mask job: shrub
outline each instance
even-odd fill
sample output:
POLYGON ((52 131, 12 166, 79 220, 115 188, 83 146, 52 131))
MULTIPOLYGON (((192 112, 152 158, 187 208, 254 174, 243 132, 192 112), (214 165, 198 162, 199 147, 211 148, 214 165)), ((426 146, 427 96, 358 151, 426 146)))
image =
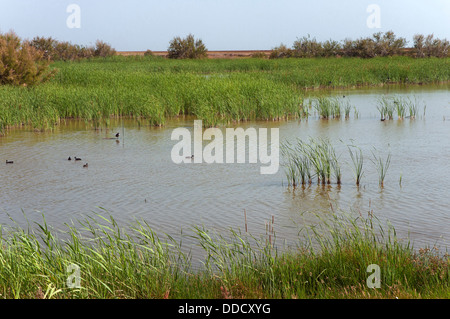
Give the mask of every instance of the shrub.
POLYGON ((59 42, 57 40, 52 38, 52 37, 47 38, 38 36, 34 38, 30 41, 30 45, 37 49, 38 50, 42 51, 43 53, 44 58, 48 59, 52 59, 56 52, 55 51, 56 46, 59 42))
POLYGON ((342 48, 341 44, 340 43, 334 40, 326 40, 322 45, 322 56, 329 57, 333 56, 337 56, 341 54, 342 48))
POLYGON ((373 37, 362 38, 352 41, 348 39, 344 40, 342 47, 342 52, 344 56, 353 57, 371 58, 378 56, 387 56, 398 55, 405 46, 407 42, 405 38, 397 38, 391 30, 383 34, 381 32, 373 34, 373 37))
POLYGON ((144 53, 144 56, 154 56, 153 52, 152 51, 148 49, 148 51, 147 49, 144 53))
POLYGON ((273 48, 269 56, 270 59, 281 58, 286 58, 294 56, 292 50, 287 47, 283 44, 280 44, 280 46, 273 48))
POLYGON ((170 42, 168 50, 168 57, 174 59, 194 59, 203 58, 207 57, 207 49, 200 38, 196 40, 192 34, 189 34, 186 38, 182 39, 183 38, 177 37, 173 38, 170 42))
POLYGON ((45 58, 48 58, 54 61, 62 60, 63 61, 71 61, 95 57, 106 57, 115 55, 116 51, 108 44, 97 39, 95 46, 89 46, 89 47, 71 43, 66 41, 58 41, 50 37, 49 38, 41 37, 35 37, 30 41, 30 45, 34 47, 34 48, 43 52, 45 58))
POLYGON ((425 57, 446 57, 450 55, 450 42, 446 39, 435 39, 433 34, 431 34, 426 37, 420 34, 415 34, 413 40, 414 38, 414 46, 415 56, 420 58, 425 57))
POLYGON ((322 55, 322 44, 315 39, 314 37, 312 40, 308 34, 308 37, 304 37, 296 40, 293 45, 293 56, 296 57, 317 57, 322 55))
POLYGON ((114 49, 108 44, 100 40, 97 40, 95 46, 94 52, 94 56, 99 57, 107 57, 115 55, 116 53, 115 49, 114 49))
POLYGON ((47 80, 54 75, 56 71, 48 69, 50 61, 44 57, 44 52, 35 48, 29 44, 29 42, 23 41, 12 31, 5 34, 0 34, 0 85, 6 84, 17 85, 21 85, 25 86, 38 84, 47 80))
POLYGON ((267 57, 265 53, 263 52, 255 52, 251 54, 251 57, 254 58, 265 58, 267 57))

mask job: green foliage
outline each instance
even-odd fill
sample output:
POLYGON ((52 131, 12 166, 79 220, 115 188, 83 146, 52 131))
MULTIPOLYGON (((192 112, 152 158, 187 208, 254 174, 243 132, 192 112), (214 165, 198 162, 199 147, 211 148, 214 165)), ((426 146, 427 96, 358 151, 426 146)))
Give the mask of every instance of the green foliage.
MULTIPOLYGON (((402 83, 427 83, 450 80, 450 73, 447 59, 417 59, 409 57, 392 57, 368 59, 353 58, 349 59, 324 58, 320 59, 219 59, 183 60, 146 57, 142 56, 114 57, 83 60, 76 62, 54 62, 51 66, 59 70, 55 77, 31 90, 4 86, 0 86, 0 127, 4 132, 8 127, 20 125, 32 125, 38 129, 50 128, 62 118, 74 118, 97 122, 96 128, 111 117, 122 116, 136 118, 142 123, 163 125, 165 119, 182 115, 195 115, 207 126, 250 120, 279 120, 310 116, 315 109, 315 101, 310 105, 303 103, 304 88, 312 88, 356 86, 395 82, 402 83)), ((328 118, 348 116, 351 107, 345 99, 323 101, 324 111, 329 113, 328 118)), ((417 113, 418 109, 411 104, 411 113, 417 113)))

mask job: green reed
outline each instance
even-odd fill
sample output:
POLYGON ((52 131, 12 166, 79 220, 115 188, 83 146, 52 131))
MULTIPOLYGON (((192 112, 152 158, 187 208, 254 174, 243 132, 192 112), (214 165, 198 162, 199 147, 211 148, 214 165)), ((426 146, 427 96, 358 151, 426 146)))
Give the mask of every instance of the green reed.
MULTIPOLYGON (((445 81, 449 79, 446 64, 449 59, 414 59, 403 57, 364 59, 337 59, 333 58, 315 59, 284 59, 280 60, 248 59, 209 59, 196 61, 167 59, 155 57, 116 57, 67 62, 54 62, 51 67, 59 70, 56 76, 47 82, 35 87, 24 87, 0 86, 0 125, 4 133, 8 127, 26 125, 42 130, 54 127, 62 119, 76 118, 84 120, 95 128, 108 124, 108 119, 116 117, 132 117, 150 125, 164 125, 166 119, 184 115, 193 115, 203 120, 205 125, 254 120, 281 120, 300 117, 307 118, 311 110, 303 103, 304 89, 326 87, 364 85, 375 85, 387 82, 403 82, 405 71, 410 83, 445 81), (337 80, 335 73, 343 74, 337 80)), ((313 106, 322 118, 339 118, 344 114, 348 117, 349 107, 344 101, 321 97, 313 106)))
POLYGON ((383 120, 387 119, 388 120, 392 120, 395 109, 395 104, 392 98, 387 96, 383 96, 379 98, 378 99, 377 104, 377 108, 380 113, 381 119, 383 120))
POLYGON ((313 177, 317 177, 318 184, 331 184, 331 175, 334 174, 337 184, 341 184, 342 178, 339 162, 334 148, 329 140, 320 138, 316 139, 311 138, 306 142, 298 138, 294 145, 288 142, 283 143, 280 148, 284 161, 285 173, 288 180, 288 185, 295 187, 299 182, 303 185, 312 183, 313 177))
POLYGON ((352 167, 357 185, 359 186, 362 178, 364 174, 363 166, 364 162, 364 158, 363 153, 361 149, 357 147, 352 145, 347 145, 348 149, 352 162, 352 167))
MULTIPOLYGON (((373 151, 372 150, 373 159, 374 160, 372 160, 376 167, 378 174, 379 184, 382 188, 384 186, 384 182, 388 168, 389 168, 391 161, 391 153, 389 152, 385 160, 383 160, 382 156, 378 155, 373 151)), ((400 186, 401 184, 401 176, 400 178, 400 186)))
POLYGON ((159 299, 274 298, 448 298, 450 277, 449 256, 434 249, 424 248, 414 249, 410 243, 399 238, 391 225, 384 226, 370 214, 366 218, 359 214, 316 214, 312 216, 317 222, 307 224, 299 231, 297 247, 281 247, 275 235, 277 226, 272 220, 270 232, 272 239, 254 236, 250 233, 232 229, 220 232, 195 225, 188 233, 182 232, 176 240, 170 235, 159 236, 145 220, 133 221, 127 226, 120 225, 113 217, 106 214, 90 215, 78 221, 65 223, 64 228, 58 230, 46 223, 44 215, 42 222, 34 222, 25 229, 17 224, 0 226, 0 293, 2 298, 32 299, 138 299, 155 298, 159 299), (367 287, 366 282, 369 274, 365 270, 372 263, 381 267, 381 287, 377 289, 367 287), (200 266, 194 266, 193 256, 190 252, 190 244, 201 248, 201 254, 197 258, 200 266), (80 280, 77 286, 68 285, 73 283, 74 267, 79 269, 80 280), (187 238, 191 244, 184 243, 187 238))

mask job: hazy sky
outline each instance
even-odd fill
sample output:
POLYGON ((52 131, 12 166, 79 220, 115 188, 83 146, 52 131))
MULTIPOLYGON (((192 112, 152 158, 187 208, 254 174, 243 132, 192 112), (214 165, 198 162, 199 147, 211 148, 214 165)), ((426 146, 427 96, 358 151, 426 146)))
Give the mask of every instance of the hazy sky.
POLYGON ((108 42, 118 51, 135 50, 166 50, 169 42, 174 36, 184 36, 190 33, 203 40, 209 50, 245 50, 270 49, 283 43, 289 46, 298 38, 309 34, 321 41, 331 39, 340 41, 346 38, 354 39, 375 33, 392 30, 399 36, 405 37, 411 45, 413 35, 419 33, 427 35, 433 33, 436 37, 450 39, 450 0, 307 0, 130 0, 126 1, 112 0, 0 0, 0 32, 13 30, 21 37, 30 39, 36 36, 50 36, 57 39, 85 45, 92 45, 98 39, 108 42), (77 16, 75 11, 66 11, 71 4, 76 4, 80 10, 77 16), (373 4, 379 8, 379 14, 367 8, 373 4), (77 25, 67 25, 68 18, 77 25))

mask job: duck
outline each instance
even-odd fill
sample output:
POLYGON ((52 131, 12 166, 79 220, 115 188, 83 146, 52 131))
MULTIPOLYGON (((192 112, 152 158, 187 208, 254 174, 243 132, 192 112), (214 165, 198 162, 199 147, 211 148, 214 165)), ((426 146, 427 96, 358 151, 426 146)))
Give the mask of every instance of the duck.
POLYGON ((68 161, 71 161, 72 159, 69 155, 68 161))
POLYGON ((15 162, 8 160, 6 160, 6 164, 12 164, 15 162))
POLYGON ((120 134, 119 132, 114 136, 117 138, 119 138, 120 134))
POLYGON ((75 156, 75 158, 74 156, 75 161, 81 161, 82 159, 75 156))
POLYGON ((83 166, 83 168, 88 168, 88 163, 85 163, 83 166))

